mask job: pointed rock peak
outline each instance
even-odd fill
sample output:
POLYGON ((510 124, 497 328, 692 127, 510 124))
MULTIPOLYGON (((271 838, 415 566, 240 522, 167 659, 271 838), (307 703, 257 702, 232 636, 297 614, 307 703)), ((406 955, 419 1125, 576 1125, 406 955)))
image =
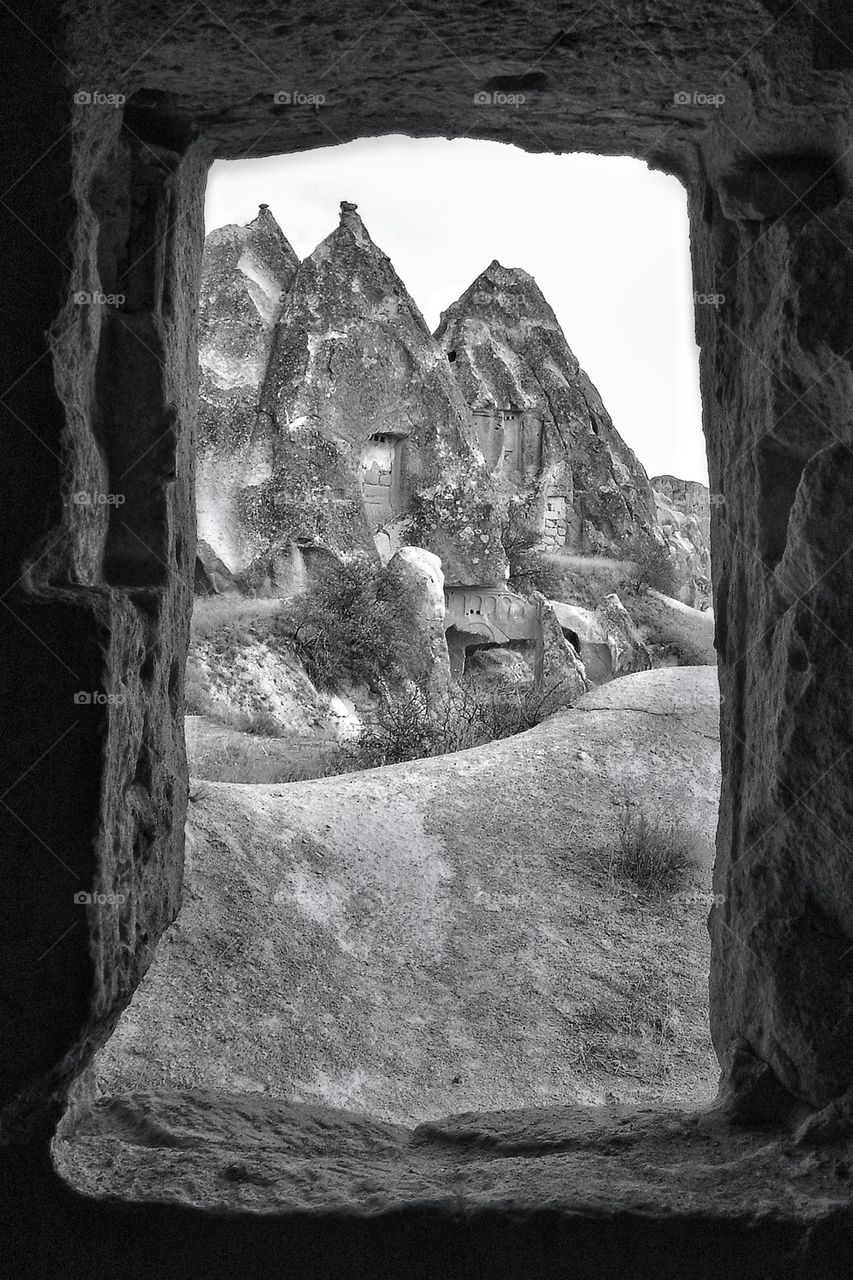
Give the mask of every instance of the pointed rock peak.
POLYGON ((348 231, 359 245, 366 247, 373 244, 361 218, 357 211, 358 207, 356 203, 343 200, 340 203, 340 228, 348 231))
POLYGON ((503 266, 495 258, 454 303, 442 315, 436 336, 440 342, 449 328, 468 319, 493 324, 533 323, 549 329, 560 329, 556 317, 532 275, 520 268, 503 266))
POLYGON ((289 267, 294 268, 298 263, 298 257, 280 227, 268 204, 260 203, 257 216, 247 224, 247 229, 258 246, 275 255, 280 255, 289 267))
POLYGON ((519 267, 504 267, 497 259, 493 259, 489 266, 480 275, 470 288, 475 289, 479 286, 494 286, 526 291, 540 298, 544 298, 533 276, 519 267))
POLYGON ((272 213, 269 205, 265 203, 261 203, 258 208, 258 214, 247 224, 250 228, 257 229, 274 229, 281 233, 281 229, 275 217, 272 213))
POLYGON ((271 211, 269 205, 265 203, 260 203, 258 209, 258 213, 254 219, 252 219, 248 225, 252 227, 267 226, 274 226, 278 229, 278 223, 271 211))

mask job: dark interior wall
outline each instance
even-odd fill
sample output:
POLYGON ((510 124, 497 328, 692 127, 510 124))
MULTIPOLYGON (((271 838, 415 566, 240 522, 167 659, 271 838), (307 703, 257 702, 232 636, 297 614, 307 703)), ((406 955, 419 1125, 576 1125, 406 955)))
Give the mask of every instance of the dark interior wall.
POLYGON ((495 138, 530 149, 631 154, 679 174, 689 189, 696 294, 724 297, 695 307, 714 508, 714 574, 721 684, 724 782, 712 921, 711 1022, 732 1098, 751 1097, 754 1072, 783 1086, 767 1095, 780 1110, 788 1093, 817 1108, 848 1088, 853 1034, 853 907, 848 882, 851 651, 846 637, 851 566, 850 158, 851 69, 843 37, 827 41, 828 10, 757 3, 628 3, 615 12, 587 4, 396 6, 368 17, 342 6, 225 1, 216 5, 100 3, 31 5, 23 22, 2 11, 7 87, 3 108, 4 240, 2 443, 4 754, 1 1014, 4 1024, 1 1130, 9 1140, 47 1140, 69 1082, 114 1025, 179 904, 186 790, 180 701, 193 567, 194 292, 201 248, 203 179, 210 158, 281 153, 386 132, 495 138), (275 102, 281 91, 325 96, 320 108, 275 102), (521 93, 523 105, 476 104, 475 94, 521 93), (79 891, 114 896, 102 905, 73 902, 79 891), (74 301, 78 293, 113 295, 105 301, 74 301))
POLYGON ((9 19, 7 47, 22 54, 8 66, 11 83, 5 107, 3 212, 9 283, 4 324, 3 545, 4 798, 0 812, 4 839, 3 1118, 10 1131, 51 1123, 67 1085, 131 996, 179 902, 186 786, 181 704, 194 555, 192 423, 195 399, 194 283, 202 242, 203 161, 124 125, 120 108, 73 103, 75 85, 45 46, 9 19))

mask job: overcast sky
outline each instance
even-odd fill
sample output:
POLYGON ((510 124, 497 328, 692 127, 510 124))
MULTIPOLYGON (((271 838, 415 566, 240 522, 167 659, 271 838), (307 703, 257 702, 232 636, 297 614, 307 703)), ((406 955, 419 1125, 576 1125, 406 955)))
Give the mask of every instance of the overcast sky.
POLYGON ((531 272, 554 310, 573 351, 600 392, 615 425, 651 475, 665 472, 707 483, 693 326, 686 197, 678 181, 627 158, 533 155, 499 143, 388 137, 262 160, 215 163, 209 178, 206 209, 207 229, 252 220, 261 201, 267 203, 299 256, 304 258, 337 224, 341 199, 355 201, 371 237, 389 257, 433 331, 441 313, 493 259, 531 272))

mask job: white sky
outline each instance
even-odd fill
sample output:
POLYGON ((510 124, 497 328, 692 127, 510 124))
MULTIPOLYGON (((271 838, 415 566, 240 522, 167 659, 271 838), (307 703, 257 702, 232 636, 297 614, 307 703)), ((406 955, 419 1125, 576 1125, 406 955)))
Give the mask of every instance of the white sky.
POLYGON ((337 226, 341 199, 356 201, 370 235, 391 260, 433 331, 441 313, 493 259, 531 272, 557 315, 569 344, 600 393, 616 427, 651 475, 665 473, 707 482, 693 323, 686 195, 678 181, 631 159, 576 155, 533 155, 497 142, 383 137, 269 159, 215 163, 208 179, 206 229, 252 220, 260 202, 266 202, 301 259, 337 226))

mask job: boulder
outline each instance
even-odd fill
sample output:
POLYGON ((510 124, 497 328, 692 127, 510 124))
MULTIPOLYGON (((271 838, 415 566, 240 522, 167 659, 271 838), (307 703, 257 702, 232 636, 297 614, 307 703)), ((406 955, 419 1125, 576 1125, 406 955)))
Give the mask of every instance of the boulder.
POLYGON ((556 601, 547 601, 563 631, 578 652, 583 662, 587 678, 591 684, 603 684, 618 675, 650 669, 652 665, 651 656, 639 632, 616 594, 611 592, 595 612, 579 606, 556 601))
POLYGON ((413 666, 418 670, 412 674, 425 674, 432 694, 443 693, 447 689, 450 679, 450 660, 444 627, 445 614, 444 579, 440 558, 421 547, 404 546, 392 557, 384 572, 383 593, 398 593, 402 604, 412 621, 413 666))
POLYGON ((198 539, 196 549, 196 558, 194 590, 196 595, 206 596, 222 594, 237 589, 233 576, 228 568, 204 539, 198 539))
POLYGON ((595 616, 606 637, 610 650, 613 677, 651 669, 652 659, 646 645, 616 593, 609 593, 595 612, 595 616))
POLYGON ((539 610, 540 632, 536 648, 535 680, 537 687, 543 690, 559 690, 560 701, 568 703, 587 692, 590 687, 581 658, 573 646, 565 637, 556 614, 550 604, 540 592, 534 592, 532 598, 539 610))
POLYGON ((595 686, 612 679, 614 674, 611 645, 601 621, 594 612, 581 606, 550 600, 548 603, 559 621, 564 634, 578 653, 583 663, 588 681, 595 686))

